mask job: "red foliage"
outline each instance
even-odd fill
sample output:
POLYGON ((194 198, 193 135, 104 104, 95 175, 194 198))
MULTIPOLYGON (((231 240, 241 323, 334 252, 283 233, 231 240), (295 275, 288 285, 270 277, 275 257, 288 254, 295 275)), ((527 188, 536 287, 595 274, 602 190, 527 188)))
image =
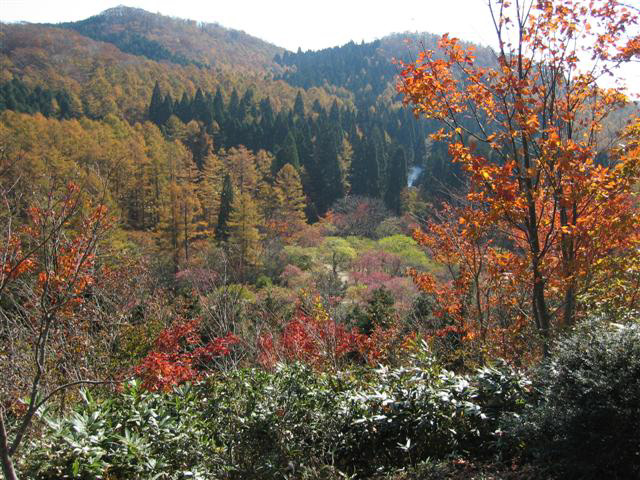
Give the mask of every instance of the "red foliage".
POLYGON ((381 251, 373 250, 362 253, 359 257, 353 264, 351 270, 354 272, 365 273, 380 272, 384 272, 391 275, 397 275, 401 273, 402 263, 402 259, 397 255, 381 251))
POLYGON ((188 381, 198 380, 202 377, 203 369, 213 358, 228 355, 231 351, 231 347, 240 341, 232 332, 223 337, 218 337, 208 342, 203 344, 199 333, 200 318, 180 323, 163 331, 156 341, 154 350, 148 354, 135 369, 135 373, 141 378, 145 387, 152 391, 168 391, 173 387, 188 381))
POLYGON ((305 313, 299 308, 292 320, 287 323, 279 335, 268 333, 261 336, 258 343, 260 352, 259 361, 263 366, 272 367, 279 361, 298 361, 319 367, 335 366, 349 354, 361 352, 365 336, 353 330, 348 330, 345 326, 329 318, 324 309, 317 310, 311 315, 305 313))
POLYGON ((354 360, 374 365, 383 362, 391 361, 396 353, 403 348, 404 340, 397 325, 393 325, 388 328, 378 326, 371 335, 362 334, 355 329, 348 329, 345 325, 330 318, 322 303, 318 302, 313 307, 311 313, 307 313, 300 306, 293 318, 284 328, 280 334, 267 333, 258 338, 259 361, 263 366, 271 368, 278 362, 301 362, 319 368, 335 368, 346 362, 354 360))

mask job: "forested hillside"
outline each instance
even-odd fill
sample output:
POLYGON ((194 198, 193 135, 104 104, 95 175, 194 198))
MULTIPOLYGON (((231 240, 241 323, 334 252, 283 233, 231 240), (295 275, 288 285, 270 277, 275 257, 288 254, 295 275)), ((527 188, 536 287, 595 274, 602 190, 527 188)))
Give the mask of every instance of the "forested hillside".
POLYGON ((82 21, 55 25, 59 27, 73 30, 92 39, 114 44, 123 52, 143 56, 152 60, 167 61, 183 65, 191 64, 201 67, 232 66, 236 68, 240 66, 258 70, 270 70, 273 66, 273 57, 284 50, 240 31, 231 30, 215 24, 208 24, 168 17, 134 8, 120 6, 105 11, 100 14, 82 21))
POLYGON ((602 87, 599 79, 640 58, 639 10, 614 0, 531 2, 529 11, 501 0, 493 0, 497 47, 482 47, 445 35, 406 33, 314 51, 289 51, 240 31, 119 6, 81 21, 57 24, 0 23, 0 459, 5 479, 273 479, 606 478, 632 478, 640 474, 640 328, 640 119, 638 105, 621 90, 602 87))

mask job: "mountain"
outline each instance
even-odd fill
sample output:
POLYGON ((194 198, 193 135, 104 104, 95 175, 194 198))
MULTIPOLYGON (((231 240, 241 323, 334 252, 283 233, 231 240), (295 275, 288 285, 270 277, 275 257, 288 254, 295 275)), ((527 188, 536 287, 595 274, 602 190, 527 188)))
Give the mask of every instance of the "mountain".
MULTIPOLYGON (((428 135, 436 130, 435 123, 415 118, 409 109, 404 108, 394 89, 398 70, 393 58, 412 59, 406 40, 428 48, 436 45, 436 35, 399 34, 369 43, 353 44, 318 51, 290 52, 241 32, 210 24, 173 18, 122 5, 81 21, 54 25, 20 24, 3 25, 0 51, 0 111, 5 109, 32 115, 38 113, 61 120, 86 118, 113 126, 117 117, 132 126, 151 120, 168 141, 178 140, 189 150, 198 169, 204 168, 207 141, 215 151, 241 146, 270 152, 274 158, 271 168, 274 174, 287 162, 299 167, 307 200, 307 214, 311 220, 323 214, 346 193, 379 197, 398 210, 403 181, 393 178, 414 164, 424 172, 416 182, 431 196, 437 184, 456 182, 456 167, 450 165, 445 146, 427 141, 428 135)), ((125 199, 120 199, 123 212, 128 209, 125 199)), ((140 214, 128 212, 124 215, 137 218, 140 214)))
MULTIPOLYGON (((178 19, 121 6, 82 21, 55 25, 19 24, 2 25, 0 48, 0 109, 26 114, 23 118, 4 116, 4 123, 14 125, 4 132, 4 139, 18 138, 25 124, 34 121, 34 131, 64 131, 65 127, 52 121, 79 121, 82 127, 92 130, 78 135, 85 144, 93 131, 106 129, 101 135, 134 136, 133 142, 150 163, 162 164, 176 142, 200 172, 205 171, 209 155, 244 146, 255 152, 263 149, 271 155, 261 173, 275 175, 287 162, 296 167, 303 184, 309 219, 317 219, 348 193, 383 199, 395 212, 400 210, 402 188, 407 184, 407 169, 414 167, 411 184, 420 187, 422 198, 432 201, 458 184, 460 171, 450 161, 446 144, 428 139, 439 127, 435 122, 416 117, 403 103, 395 88, 400 65, 393 59, 411 61, 420 50, 435 48, 439 37, 429 34, 394 34, 373 42, 347 44, 317 51, 290 52, 239 31, 226 29, 218 25, 178 19), (48 128, 35 116, 39 113, 50 120, 48 128), (150 141, 162 146, 150 153, 150 141), (144 130, 146 139, 135 137, 144 130)), ((123 187, 116 185, 116 200, 131 228, 161 228, 160 214, 150 218, 138 202, 134 209, 123 187)), ((481 64, 488 65, 495 61, 492 50, 478 47, 475 52, 481 64)), ((12 140, 17 152, 32 148, 37 136, 22 145, 12 140)), ((171 170, 166 166, 156 172, 158 184, 170 181, 162 175, 171 170)), ((36 151, 56 150, 58 141, 56 137, 36 151)), ((155 189, 154 205, 160 210, 162 189, 155 189)), ((130 165, 130 176, 143 175, 130 165)), ((469 121, 470 131, 478 127, 469 121)))
POLYGON ((118 6, 82 21, 58 24, 57 27, 73 30, 92 39, 110 43, 118 47, 121 51, 159 61, 167 61, 183 65, 192 64, 201 67, 212 67, 227 65, 264 69, 274 68, 273 58, 276 54, 283 53, 283 49, 240 31, 225 28, 218 25, 174 18, 148 12, 143 9, 118 6))
MULTIPOLYGON (((252 89, 258 100, 270 96, 275 111, 293 104, 299 89, 272 78, 278 67, 272 60, 274 55, 283 50, 244 34, 213 25, 199 27, 193 22, 182 21, 138 10, 120 7, 78 23, 78 31, 93 23, 92 39, 69 27, 76 25, 1 24, 0 59, 0 87, 14 81, 12 96, 33 97, 35 89, 50 90, 52 97, 61 92, 68 97, 72 116, 84 115, 96 119, 103 118, 111 112, 132 122, 144 121, 155 82, 159 82, 164 92, 179 98, 185 92, 194 97, 198 88, 211 93, 218 89, 229 99, 234 88, 241 92, 252 89), (124 45, 122 50, 114 43, 96 39, 110 37, 116 28, 136 33, 137 38, 145 38, 146 54, 133 52, 135 43, 124 45), (171 60, 181 59, 189 41, 195 45, 190 50, 197 60, 179 62, 171 60), (171 58, 150 58, 158 51, 171 58), (184 50, 172 50, 179 38, 184 50), (153 33, 162 31, 161 24, 167 25, 162 38, 153 33), (185 32, 193 32, 193 41, 185 32)), ((328 107, 336 97, 319 88, 301 94, 309 108, 315 100, 328 107)), ((9 106, 0 99, 0 109, 9 106)), ((33 113, 33 108, 18 110, 33 113)))

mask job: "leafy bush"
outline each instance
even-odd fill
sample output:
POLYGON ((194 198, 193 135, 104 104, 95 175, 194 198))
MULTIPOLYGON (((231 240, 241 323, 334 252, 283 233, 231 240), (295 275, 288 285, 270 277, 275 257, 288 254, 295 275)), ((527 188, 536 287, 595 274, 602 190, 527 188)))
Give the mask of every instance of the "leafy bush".
POLYGON ((93 479, 207 478, 252 479, 294 478, 346 478, 350 475, 368 479, 375 472, 388 472, 397 467, 415 465, 430 458, 444 458, 456 452, 486 453, 493 442, 493 431, 504 412, 518 412, 527 384, 519 374, 506 368, 488 368, 470 376, 461 376, 440 369, 426 356, 415 367, 377 370, 366 368, 329 373, 321 372, 300 364, 279 365, 271 372, 259 369, 239 369, 212 377, 196 385, 185 385, 169 393, 153 393, 142 391, 139 384, 128 385, 123 392, 99 401, 88 395, 72 414, 58 420, 47 418, 48 429, 43 436, 32 442, 23 462, 23 477, 41 480, 72 478, 93 479))
POLYGON ((525 453, 551 468, 552 472, 562 478, 588 479, 607 478, 640 478, 640 326, 586 323, 556 345, 551 361, 542 369, 539 387, 541 400, 521 419, 509 422, 508 427, 512 442, 525 444, 525 453))
POLYGON ((313 266, 317 253, 317 248, 308 248, 292 245, 284 246, 283 253, 287 264, 295 265, 297 267, 303 270, 310 270, 313 266))
POLYGON ((210 385, 210 399, 203 413, 209 421, 218 443, 224 444, 227 464, 226 470, 231 478, 271 479, 281 477, 284 471, 292 474, 307 469, 320 469, 325 465, 329 465, 344 419, 337 415, 341 394, 351 388, 355 380, 348 375, 320 373, 300 364, 279 365, 273 373, 257 369, 238 370, 229 374, 223 381, 213 381, 210 385))
POLYGON ((414 239, 408 236, 400 234, 396 234, 388 237, 383 238, 378 241, 378 248, 385 252, 399 256, 406 265, 413 267, 432 267, 432 264, 427 256, 414 239))
POLYGON ((374 290, 368 303, 363 310, 357 304, 348 317, 348 322, 357 327, 361 333, 368 335, 372 333, 377 326, 388 327, 395 317, 394 300, 390 292, 383 287, 374 290))
POLYGON ((425 366, 392 369, 380 368, 375 379, 359 391, 350 392, 342 405, 342 414, 350 419, 349 428, 344 431, 339 458, 345 467, 349 465, 366 474, 381 470, 408 465, 431 458, 444 458, 457 452, 471 452, 477 455, 486 455, 493 452, 494 433, 502 416, 522 411, 530 384, 524 376, 503 365, 498 368, 485 367, 472 376, 458 375, 446 370, 441 370, 429 361, 425 366), (371 452, 375 452, 375 461, 372 460, 371 452))
POLYGON ((23 462, 22 477, 37 480, 57 480, 70 478, 91 479, 149 479, 153 478, 174 479, 202 479, 209 478, 220 458, 218 445, 214 442, 200 413, 200 395, 193 386, 183 386, 168 394, 150 393, 142 390, 139 383, 128 384, 122 393, 100 400, 95 399, 89 393, 83 392, 83 403, 72 413, 60 420, 44 415, 47 429, 39 439, 33 442, 23 462))

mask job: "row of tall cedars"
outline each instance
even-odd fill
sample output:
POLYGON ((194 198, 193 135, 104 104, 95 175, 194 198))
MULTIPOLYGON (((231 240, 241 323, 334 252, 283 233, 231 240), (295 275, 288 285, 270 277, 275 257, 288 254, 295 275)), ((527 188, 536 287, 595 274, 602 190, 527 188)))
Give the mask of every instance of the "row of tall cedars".
POLYGON ((622 325, 599 319, 579 326, 555 344, 551 359, 525 374, 499 362, 464 375, 442 368, 426 346, 416 351, 404 366, 374 368, 353 366, 336 371, 315 369, 299 361, 277 364, 271 369, 235 369, 165 391, 149 391, 138 381, 125 384, 119 392, 83 391, 82 400, 70 413, 58 418, 53 411, 42 414, 47 427, 27 445, 19 464, 25 478, 43 479, 254 478, 448 478, 476 471, 468 465, 486 464, 507 478, 636 478, 640 471, 640 327, 636 321, 622 325))

